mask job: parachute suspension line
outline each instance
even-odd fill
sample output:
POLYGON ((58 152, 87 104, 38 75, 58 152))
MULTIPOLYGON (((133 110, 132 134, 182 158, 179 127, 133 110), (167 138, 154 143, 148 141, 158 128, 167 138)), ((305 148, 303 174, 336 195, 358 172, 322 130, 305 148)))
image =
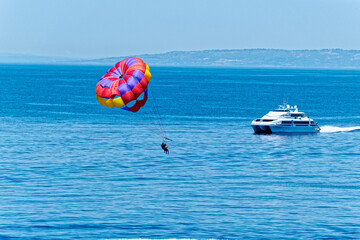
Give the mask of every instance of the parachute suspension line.
MULTIPOLYGON (((154 115, 151 109, 151 106, 149 109, 149 106, 144 106, 142 110, 142 114, 145 116, 147 121, 149 121, 149 125, 152 126, 153 129, 156 129, 156 131, 162 134, 162 130, 159 126, 159 125, 154 117, 153 117, 154 115)), ((141 123, 141 125, 142 125, 149 129, 144 123, 141 123)), ((146 122, 145 120, 144 122, 146 122)))
MULTIPOLYGON (((133 114, 138 117, 134 118, 133 119, 133 115, 130 115, 130 116, 132 119, 132 121, 137 123, 137 124, 142 126, 151 131, 156 133, 158 135, 163 135, 162 130, 160 127, 159 123, 156 120, 153 108, 151 105, 151 101, 148 95, 148 100, 146 105, 142 107, 140 111, 136 113, 133 114), (138 118, 142 116, 142 120, 138 118)), ((149 94, 149 92, 147 89, 147 94, 149 94)))
MULTIPOLYGON (((160 136, 164 137, 164 130, 159 120, 157 112, 155 110, 156 107, 153 101, 153 96, 151 96, 149 94, 148 98, 147 104, 139 111, 139 115, 143 115, 144 118, 147 118, 139 125, 141 125, 148 129, 151 128, 153 132, 157 132, 160 136), (147 123, 148 126, 147 126, 143 123, 147 123)), ((149 93, 149 88, 148 90, 148 95, 149 93)))
POLYGON ((158 135, 163 138, 164 138, 164 136, 158 132, 156 131, 155 131, 147 126, 143 124, 139 124, 141 125, 149 130, 154 133, 158 135))
POLYGON ((161 137, 162 137, 164 142, 168 141, 166 140, 173 141, 172 139, 168 138, 165 129, 165 125, 163 123, 162 117, 160 113, 159 106, 157 103, 156 97, 154 95, 151 91, 148 91, 151 96, 150 96, 154 101, 152 105, 153 105, 155 110, 153 110, 153 116, 157 116, 159 118, 157 119, 158 125, 161 129, 162 134, 161 137))
MULTIPOLYGON (((161 127, 159 122, 157 118, 156 119, 156 115, 155 111, 151 105, 151 99, 148 99, 148 103, 146 107, 145 105, 142 110, 143 115, 147 118, 146 120, 148 121, 150 126, 158 132, 158 136, 159 135, 163 136, 164 135, 163 130, 161 127)), ((149 127, 143 124, 141 125, 145 126, 148 130, 149 128, 149 127)))
POLYGON ((137 117, 131 114, 127 114, 127 115, 131 120, 131 121, 135 127, 137 126, 141 126, 158 135, 163 138, 165 137, 160 133, 158 129, 156 129, 149 127, 149 126, 153 126, 154 128, 154 125, 152 124, 148 124, 150 125, 148 126, 149 125, 144 124, 144 122, 137 119, 137 117))
POLYGON ((167 137, 164 125, 162 119, 159 109, 156 99, 154 96, 155 95, 150 92, 152 91, 149 91, 152 99, 154 100, 154 102, 156 113, 158 117, 158 119, 159 125, 166 140, 167 137))
MULTIPOLYGON (((134 125, 143 127, 159 136, 164 140, 164 139, 168 139, 165 133, 165 130, 160 118, 160 112, 153 94, 152 94, 147 97, 149 98, 148 99, 147 104, 140 109, 140 111, 133 114, 127 114, 131 120, 131 121, 134 125), (140 118, 138 117, 142 117, 142 119, 140 118)), ((150 92, 148 88, 148 94, 150 94, 150 92)))

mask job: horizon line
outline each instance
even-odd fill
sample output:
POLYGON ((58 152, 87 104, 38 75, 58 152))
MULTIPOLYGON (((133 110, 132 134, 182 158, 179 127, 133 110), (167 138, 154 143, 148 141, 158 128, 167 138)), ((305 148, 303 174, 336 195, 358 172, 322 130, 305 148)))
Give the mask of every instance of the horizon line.
POLYGON ((117 57, 134 56, 155 55, 165 54, 169 53, 188 52, 195 52, 216 51, 224 51, 245 50, 267 50, 288 51, 313 51, 332 50, 353 51, 360 51, 360 49, 352 49, 336 48, 332 48, 310 49, 296 49, 274 48, 236 48, 232 49, 229 48, 225 49, 213 49, 191 50, 175 50, 155 53, 151 53, 131 54, 126 54, 118 56, 88 57, 75 57, 67 56, 45 55, 41 55, 26 53, 0 53, 0 57, 3 56, 9 55, 10 56, 39 57, 50 58, 62 58, 82 60, 91 60, 117 57))

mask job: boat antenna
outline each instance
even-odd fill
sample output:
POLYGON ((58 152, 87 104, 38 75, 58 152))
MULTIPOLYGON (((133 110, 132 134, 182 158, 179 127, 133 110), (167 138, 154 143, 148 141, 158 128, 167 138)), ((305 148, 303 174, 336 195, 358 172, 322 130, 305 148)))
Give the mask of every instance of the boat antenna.
POLYGON ((283 106, 286 107, 288 102, 287 98, 283 97, 283 106))

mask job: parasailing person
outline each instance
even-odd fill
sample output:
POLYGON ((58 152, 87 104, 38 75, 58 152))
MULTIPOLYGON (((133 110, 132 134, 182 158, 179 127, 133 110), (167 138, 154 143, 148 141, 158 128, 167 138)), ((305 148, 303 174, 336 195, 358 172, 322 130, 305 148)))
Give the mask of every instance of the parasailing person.
MULTIPOLYGON (((115 107, 125 110, 131 113, 130 116, 144 107, 148 99, 148 86, 152 78, 149 67, 144 61, 139 58, 133 57, 129 57, 115 64, 115 66, 109 69, 106 74, 102 76, 96 87, 96 97, 99 103, 102 105, 110 108, 115 107)), ((136 117, 134 120, 140 124, 156 134, 162 137, 164 140, 161 146, 165 153, 169 154, 168 146, 166 144, 165 140, 172 140, 167 138, 161 119, 160 114, 155 100, 154 98, 155 109, 147 108, 154 113, 147 114, 150 120, 148 124, 153 123, 151 126, 146 126, 143 122, 137 121, 136 117), (159 120, 155 121, 150 116, 157 116, 159 120)))

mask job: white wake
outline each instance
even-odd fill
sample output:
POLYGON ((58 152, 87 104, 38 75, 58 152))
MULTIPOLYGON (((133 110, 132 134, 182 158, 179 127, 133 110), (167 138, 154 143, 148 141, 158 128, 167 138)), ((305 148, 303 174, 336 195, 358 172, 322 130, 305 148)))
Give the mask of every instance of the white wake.
POLYGON ((328 126, 323 126, 319 127, 321 128, 320 132, 323 133, 329 133, 342 132, 346 132, 360 130, 360 126, 350 127, 344 127, 328 126))

